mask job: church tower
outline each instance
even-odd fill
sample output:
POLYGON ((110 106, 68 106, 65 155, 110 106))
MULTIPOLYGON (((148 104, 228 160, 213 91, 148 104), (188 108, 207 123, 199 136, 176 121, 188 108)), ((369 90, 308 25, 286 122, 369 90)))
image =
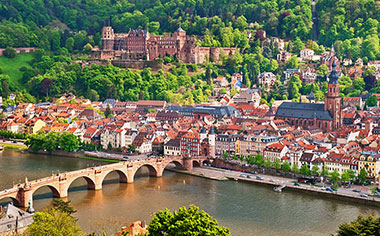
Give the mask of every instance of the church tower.
POLYGON ((332 71, 329 76, 328 91, 326 96, 325 97, 325 111, 329 111, 333 119, 331 127, 333 131, 334 130, 339 128, 342 126, 341 107, 341 98, 339 95, 339 76, 336 70, 336 65, 335 60, 332 65, 332 71))

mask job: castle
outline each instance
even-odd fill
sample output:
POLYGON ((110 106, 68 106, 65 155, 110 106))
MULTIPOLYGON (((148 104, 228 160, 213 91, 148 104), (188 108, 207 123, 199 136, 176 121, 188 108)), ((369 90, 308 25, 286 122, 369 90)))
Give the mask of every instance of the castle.
POLYGON ((337 65, 334 60, 332 63, 332 71, 329 76, 328 90, 325 96, 325 103, 318 104, 314 103, 290 102, 285 102, 280 105, 275 116, 277 120, 278 118, 287 122, 291 125, 300 126, 304 128, 317 127, 322 130, 326 132, 338 129, 342 126, 342 119, 341 98, 339 94, 339 76, 336 70, 337 65))
POLYGON ((184 30, 180 27, 172 34, 166 34, 163 36, 153 36, 146 30, 134 30, 130 29, 128 33, 115 33, 111 26, 105 26, 102 30, 102 47, 98 56, 101 59, 106 60, 119 59, 129 61, 138 61, 145 60, 150 61, 159 57, 163 58, 168 55, 171 56, 176 55, 177 58, 183 62, 189 64, 200 64, 205 62, 209 59, 211 61, 218 61, 222 55, 233 55, 237 49, 236 48, 214 47, 201 47, 196 44, 194 36, 188 36, 184 30))

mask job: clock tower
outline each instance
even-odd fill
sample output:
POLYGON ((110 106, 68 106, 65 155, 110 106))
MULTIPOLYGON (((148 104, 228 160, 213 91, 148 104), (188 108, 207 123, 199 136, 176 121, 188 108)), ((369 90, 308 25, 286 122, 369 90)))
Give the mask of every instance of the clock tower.
POLYGON ((325 111, 329 111, 331 115, 333 120, 332 122, 331 129, 334 130, 340 128, 342 125, 342 121, 341 102, 341 98, 339 95, 339 76, 336 70, 336 65, 335 60, 332 65, 332 71, 329 76, 328 91, 326 96, 325 97, 325 111))

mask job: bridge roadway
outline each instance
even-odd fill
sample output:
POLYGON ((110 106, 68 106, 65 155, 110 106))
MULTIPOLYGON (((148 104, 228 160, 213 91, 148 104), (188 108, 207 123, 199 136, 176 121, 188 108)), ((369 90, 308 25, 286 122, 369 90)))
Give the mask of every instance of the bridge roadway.
POLYGON ((34 192, 40 188, 45 186, 49 187, 52 192, 54 197, 61 198, 66 198, 68 195, 68 191, 71 184, 78 178, 84 178, 87 183, 88 189, 95 190, 102 190, 102 184, 107 175, 114 171, 118 173, 120 182, 127 183, 133 183, 135 174, 141 167, 145 166, 148 168, 150 176, 161 177, 166 166, 171 163, 175 164, 178 169, 191 170, 193 167, 202 166, 204 162, 208 162, 210 161, 207 157, 187 158, 179 156, 174 156, 172 157, 154 157, 146 159, 134 160, 127 161, 96 167, 90 167, 85 169, 52 175, 48 177, 30 181, 25 180, 25 183, 15 185, 10 189, 0 191, 0 200, 6 198, 10 198, 16 206, 23 207, 27 207, 32 202, 34 192))

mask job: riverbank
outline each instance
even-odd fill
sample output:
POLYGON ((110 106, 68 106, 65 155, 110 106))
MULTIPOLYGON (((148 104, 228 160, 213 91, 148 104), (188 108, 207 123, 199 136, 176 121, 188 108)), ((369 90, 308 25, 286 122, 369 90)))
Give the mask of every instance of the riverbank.
POLYGON ((347 189, 339 189, 335 192, 325 191, 326 187, 319 187, 310 185, 302 184, 298 186, 294 185, 295 180, 287 178, 269 175, 261 174, 250 175, 251 178, 246 177, 247 173, 236 171, 224 170, 211 167, 203 167, 201 168, 196 168, 190 171, 174 170, 180 173, 206 178, 214 180, 225 180, 226 178, 230 180, 239 181, 247 183, 257 184, 267 186, 272 188, 280 186, 285 186, 282 191, 284 192, 288 191, 299 192, 332 199, 340 200, 353 203, 358 203, 373 206, 380 207, 380 198, 371 196, 365 197, 361 197, 360 194, 347 189), (257 176, 263 177, 261 179, 257 178, 257 176))

